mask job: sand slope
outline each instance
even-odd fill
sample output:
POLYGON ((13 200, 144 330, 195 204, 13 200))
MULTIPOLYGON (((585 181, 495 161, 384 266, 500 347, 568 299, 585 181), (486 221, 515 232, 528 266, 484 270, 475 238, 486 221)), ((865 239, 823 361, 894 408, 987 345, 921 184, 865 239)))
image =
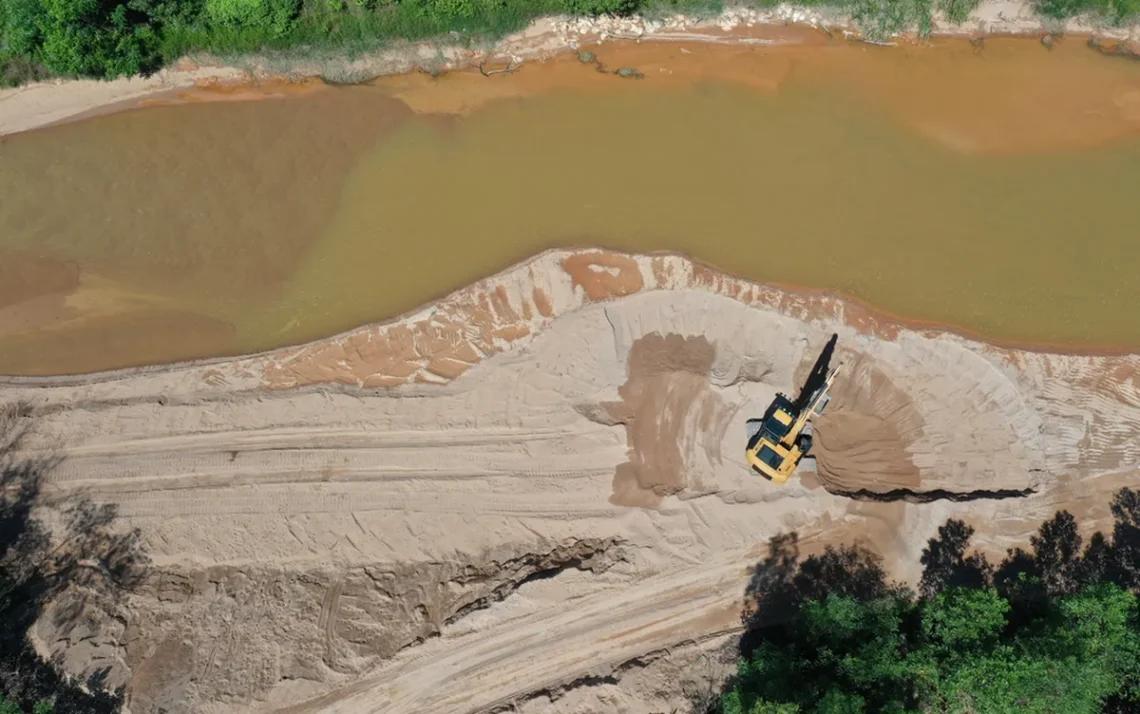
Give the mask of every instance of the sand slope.
POLYGON ((54 380, 9 379, 0 393, 2 402, 29 401, 40 411, 28 451, 62 453, 67 459, 51 476, 47 498, 76 494, 116 504, 125 524, 139 527, 156 568, 118 620, 81 640, 44 617, 34 635, 77 672, 112 665, 112 681, 129 684, 131 712, 476 712, 517 704, 525 711, 580 710, 619 702, 623 711, 649 711, 694 682, 663 674, 683 662, 702 662, 738 628, 743 589, 770 536, 795 529, 804 552, 856 540, 885 556, 898 577, 913 579, 923 543, 947 517, 962 517, 979 529, 978 546, 998 556, 1060 507, 1070 508, 1089 529, 1105 527, 1110 493, 1137 482, 1140 358, 1048 354, 999 348, 943 332, 911 330, 837 298, 788 292, 737 280, 673 255, 639 256, 584 250, 546 253, 392 323, 367 327, 323 342, 235 360, 54 380), (817 424, 818 472, 776 488, 750 474, 743 460, 744 421, 761 413, 776 391, 792 392, 833 330, 844 370, 831 405, 817 424), (573 695, 555 695, 577 680, 573 695))

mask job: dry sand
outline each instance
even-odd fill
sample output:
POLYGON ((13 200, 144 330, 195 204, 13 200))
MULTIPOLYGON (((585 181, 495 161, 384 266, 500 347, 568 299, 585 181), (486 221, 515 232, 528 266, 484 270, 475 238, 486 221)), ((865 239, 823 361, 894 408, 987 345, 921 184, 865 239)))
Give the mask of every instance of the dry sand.
POLYGON ((38 128, 85 117, 102 110, 125 108, 145 98, 178 89, 219 80, 241 81, 247 77, 246 73, 230 67, 174 67, 149 77, 133 77, 109 81, 97 80, 59 80, 34 83, 12 89, 0 89, 0 136, 38 128))
POLYGON ((773 535, 797 530, 805 554, 833 543, 860 543, 884 556, 895 577, 915 580, 921 548, 948 517, 961 517, 978 529, 977 545, 997 558, 1064 506, 1089 530, 1107 526, 1110 494, 1136 482, 1140 450, 1140 357, 1060 355, 997 347, 946 332, 911 329, 838 298, 779 290, 728 277, 678 256, 552 250, 388 324, 367 327, 319 343, 238 359, 54 380, 8 379, 0 402, 31 401, 38 413, 28 452, 64 455, 45 490, 48 501, 80 494, 117 506, 124 525, 138 526, 155 569, 118 615, 61 627, 46 615, 33 631, 39 646, 79 674, 110 665, 110 682, 127 684, 132 714, 252 712, 481 712, 516 707, 524 712, 670 711, 724 675, 749 573, 773 535), (777 390, 791 393, 833 331, 844 366, 834 400, 817 424, 818 472, 778 488, 751 474, 742 459, 746 418, 760 414, 777 390))
MULTIPOLYGON (((858 38, 859 34, 852 20, 844 15, 791 5, 782 5, 769 9, 730 8, 717 17, 703 18, 675 15, 663 19, 602 17, 593 19, 560 17, 540 18, 523 30, 481 49, 422 42, 388 49, 350 61, 339 58, 303 60, 251 56, 244 59, 239 67, 227 66, 211 56, 187 58, 153 76, 112 80, 57 80, 0 90, 0 136, 157 101, 231 100, 267 98, 296 93, 282 88, 282 77, 312 88, 302 80, 322 76, 344 84, 421 69, 435 72, 471 67, 485 61, 500 69, 511 64, 544 59, 583 45, 609 41, 713 43, 746 45, 798 42, 795 37, 783 37, 777 27, 817 28, 835 36, 858 38), (243 85, 248 91, 215 91, 219 85, 243 85), (185 89, 206 89, 206 93, 189 97, 185 89)), ((1049 22, 1036 14, 1029 0, 982 0, 962 25, 951 24, 941 13, 934 14, 933 36, 1004 36, 1057 34, 1086 35, 1134 44, 1140 40, 1140 26, 1108 27, 1093 18, 1075 18, 1064 23, 1049 22)), ((898 42, 914 41, 910 38, 898 38, 898 42)))

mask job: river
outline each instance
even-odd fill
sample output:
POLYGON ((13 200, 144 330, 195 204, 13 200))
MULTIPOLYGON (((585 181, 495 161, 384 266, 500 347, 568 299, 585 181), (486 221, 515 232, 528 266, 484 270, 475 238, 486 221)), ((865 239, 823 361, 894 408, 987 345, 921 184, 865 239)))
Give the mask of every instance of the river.
POLYGON ((259 102, 179 102, 92 118, 0 139, 0 375, 64 374, 250 352, 315 339, 404 312, 550 246, 598 245, 631 251, 679 250, 734 274, 762 281, 839 291, 891 314, 976 333, 996 341, 1104 349, 1140 349, 1140 272, 1140 200, 1140 64, 1099 55, 1074 38, 1047 48, 1033 40, 940 41, 925 47, 882 48, 791 34, 792 44, 768 46, 608 44, 593 49, 606 68, 635 67, 645 78, 620 79, 570 55, 503 74, 408 75, 259 102))

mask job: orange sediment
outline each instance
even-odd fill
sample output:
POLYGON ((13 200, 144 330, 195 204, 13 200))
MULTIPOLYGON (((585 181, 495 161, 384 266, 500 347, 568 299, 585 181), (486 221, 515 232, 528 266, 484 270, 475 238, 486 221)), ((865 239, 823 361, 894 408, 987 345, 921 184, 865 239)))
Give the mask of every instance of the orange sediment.
MULTIPOLYGON (((153 99, 147 108, 5 139, 0 184, 3 255, 69 267, 72 283, 9 281, 0 308, 0 373, 82 372, 193 357, 229 355, 303 343, 410 311, 551 246, 594 245, 631 253, 682 252, 717 268, 694 279, 762 284, 847 298, 846 320, 889 340, 901 324, 950 330, 991 342, 1059 351, 1122 352, 1140 346, 1140 335, 1112 312, 1140 295, 1125 266, 1140 256, 1124 237, 1136 218, 1123 197, 1134 180, 1140 119, 1140 66, 1090 50, 1080 38, 1062 38, 1048 50, 1035 40, 989 38, 980 47, 958 38, 885 48, 828 39, 821 31, 767 27, 761 45, 621 41, 586 47, 600 64, 584 63, 571 52, 488 77, 471 68, 434 77, 419 72, 347 88, 282 80, 250 84, 214 82, 153 99), (201 334, 205 351, 127 337, 157 311, 201 334), (88 306, 76 285, 105 279, 147 299, 88 306), (124 337, 93 350, 74 349, 86 322, 111 327, 121 318, 124 337), (41 368, 3 356, 18 344, 21 351, 44 350, 41 368), (624 79, 611 72, 634 67, 644 78, 624 79), (1099 268, 1087 256, 1114 256, 1099 268)), ((642 290, 643 276, 617 255, 584 249, 562 266, 591 300, 615 297, 642 290)), ((529 315, 552 316, 552 296, 536 286, 526 301, 488 293, 485 309, 522 318, 491 326, 472 315, 476 352, 525 337, 529 315)), ((421 379, 451 379, 474 363, 467 352, 436 356, 421 379)), ((345 377, 352 383, 392 384, 412 368, 396 356, 383 370, 345 377)), ((348 364, 360 354, 389 347, 362 344, 348 348, 348 364)))

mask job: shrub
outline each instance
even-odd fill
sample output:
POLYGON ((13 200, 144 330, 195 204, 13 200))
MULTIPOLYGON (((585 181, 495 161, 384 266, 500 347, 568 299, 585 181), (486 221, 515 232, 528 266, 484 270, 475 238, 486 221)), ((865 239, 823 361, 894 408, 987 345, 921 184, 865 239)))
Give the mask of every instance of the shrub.
POLYGON ((36 51, 42 40, 40 28, 41 19, 44 13, 40 0, 7 0, 0 4, 3 8, 3 28, 2 33, 7 51, 17 56, 31 57, 36 51))
POLYGON ((882 39, 898 33, 913 25, 930 30, 931 0, 849 0, 847 9, 856 25, 871 39, 882 39))
POLYGON ((942 11, 951 22, 957 24, 962 24, 968 19, 969 15, 977 6, 979 0, 938 0, 937 6, 940 11, 942 11))
POLYGON ((260 29, 272 37, 283 37, 291 30, 299 6, 296 0, 207 0, 205 8, 207 16, 212 24, 223 27, 251 29, 260 29))
POLYGON ((640 4, 639 0, 566 0, 566 11, 573 14, 592 15, 612 14, 617 15, 627 15, 635 13, 638 9, 640 4))
POLYGON ((921 596, 904 589, 884 590, 881 571, 879 587, 862 587, 862 596, 845 592, 859 563, 843 561, 844 567, 822 570, 773 541, 771 552, 790 554, 758 563, 755 579, 793 585, 774 592, 780 599, 758 598, 760 612, 748 615, 738 672, 720 702, 720 714, 812 713, 817 714, 970 714, 1120 714, 1140 711, 1140 612, 1134 590, 1140 590, 1140 492, 1122 488, 1113 501, 1114 526, 1111 541, 1102 534, 1094 535, 1083 552, 1075 518, 1063 510, 1044 523, 1029 542, 1031 549, 1013 548, 995 572, 982 554, 968 552, 972 529, 962 521, 948 521, 922 552, 921 596), (807 572, 825 575, 820 587, 803 588, 807 572), (796 597, 792 606, 765 616, 763 612, 796 597))
POLYGON ((46 67, 61 74, 110 77, 143 73, 157 64, 157 37, 146 21, 146 16, 130 11, 127 6, 105 0, 39 0, 43 10, 35 17, 42 44, 36 54, 46 67))

